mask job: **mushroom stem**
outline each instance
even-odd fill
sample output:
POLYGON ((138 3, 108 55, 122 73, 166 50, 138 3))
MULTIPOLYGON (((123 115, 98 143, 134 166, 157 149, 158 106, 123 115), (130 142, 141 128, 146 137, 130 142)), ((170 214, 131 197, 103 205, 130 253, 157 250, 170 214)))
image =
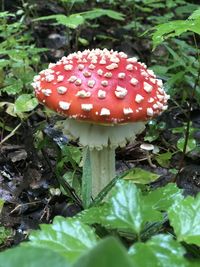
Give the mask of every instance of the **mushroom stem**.
POLYGON ((92 177, 92 197, 96 197, 101 190, 115 177, 115 149, 108 146, 109 147, 105 147, 101 150, 94 149, 90 150, 91 169, 92 177))

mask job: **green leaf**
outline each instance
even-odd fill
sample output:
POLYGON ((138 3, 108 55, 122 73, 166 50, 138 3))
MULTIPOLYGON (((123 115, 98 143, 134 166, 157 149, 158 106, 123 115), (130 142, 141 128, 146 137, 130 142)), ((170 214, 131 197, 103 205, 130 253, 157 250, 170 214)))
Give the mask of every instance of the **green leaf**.
POLYGON ((21 95, 16 99, 15 104, 15 111, 16 113, 32 111, 38 104, 38 102, 36 98, 31 95, 33 94, 23 94, 21 95))
POLYGON ((194 32, 195 33, 200 34, 200 26, 199 13, 199 9, 195 11, 194 12, 187 20, 176 20, 174 21, 161 24, 153 28, 154 32, 152 35, 153 45, 153 49, 160 44, 165 40, 169 38, 179 36, 184 33, 188 31, 194 32))
POLYGON ((181 200, 175 201, 174 205, 170 208, 168 212, 170 223, 174 229, 175 232, 179 241, 185 241, 186 243, 193 244, 200 246, 200 212, 199 214, 200 206, 200 194, 198 194, 196 198, 194 198, 190 196, 186 198, 181 200))
POLYGON ((58 254, 49 249, 39 248, 27 246, 28 247, 22 246, 11 249, 10 249, 4 252, 0 253, 0 267, 39 267, 43 266, 54 267, 70 267, 70 266, 64 258, 58 254))
POLYGON ((82 15, 77 14, 73 14, 69 16, 66 16, 61 14, 57 14, 55 15, 45 16, 34 19, 34 21, 49 20, 55 19, 59 25, 60 24, 61 24, 72 29, 76 29, 77 27, 85 22, 85 20, 82 15))
POLYGON ((133 267, 133 266, 129 257, 125 249, 118 241, 111 237, 101 241, 91 250, 85 255, 76 263, 75 263, 74 267, 125 267, 133 267))
MULTIPOLYGON (((187 143, 186 152, 187 153, 191 151, 196 148, 197 144, 196 145, 196 140, 193 138, 189 138, 187 143)), ((179 150, 183 151, 185 142, 185 138, 183 137, 181 138, 177 141, 177 146, 179 150)))
POLYGON ((118 20, 124 20, 124 15, 122 13, 118 12, 108 9, 103 9, 98 8, 88 11, 80 13, 79 14, 83 16, 86 19, 92 20, 102 16, 107 16, 113 19, 118 20))
POLYGON ((14 95, 18 94, 22 91, 23 87, 23 84, 21 80, 18 80, 14 78, 10 78, 8 79, 4 82, 8 85, 1 89, 2 91, 7 93, 9 95, 14 95))
POLYGON ((189 16, 189 19, 200 19, 200 8, 196 10, 191 14, 193 15, 189 16))
POLYGON ((80 13, 73 14, 69 16, 66 16, 62 14, 51 15, 49 16, 45 16, 32 20, 35 21, 46 20, 55 19, 59 25, 60 24, 61 24, 72 29, 76 29, 79 25, 81 25, 85 23, 85 20, 92 20, 105 15, 113 19, 118 20, 124 20, 123 16, 125 16, 122 13, 114 11, 107 9, 94 9, 92 10, 80 13))
POLYGON ((177 187, 174 183, 170 183, 165 186, 154 190, 149 192, 145 197, 144 195, 145 202, 150 203, 148 204, 154 208, 154 209, 162 211, 165 211, 173 205, 175 198, 176 200, 181 199, 183 199, 182 190, 177 187))
POLYGON ((37 247, 46 248, 58 253, 64 257, 70 262, 74 261, 84 253, 88 251, 89 248, 93 247, 96 243, 97 238, 93 231, 90 227, 79 221, 75 219, 70 218, 66 219, 61 217, 56 217, 53 222, 53 224, 47 225, 41 225, 41 231, 34 231, 30 236, 31 245, 37 247))
POLYGON ((84 223, 89 224, 97 224, 97 223, 105 226, 109 226, 107 221, 106 220, 107 215, 108 217, 109 211, 109 206, 107 203, 103 203, 103 204, 96 206, 90 208, 82 211, 82 212, 77 215, 77 218, 84 223))
POLYGON ((184 249, 177 241, 173 240, 173 236, 161 234, 153 237, 145 243, 137 243, 134 245, 129 249, 129 253, 132 259, 134 265, 132 266, 149 267, 184 267, 188 266, 187 261, 183 258, 185 251, 184 249))
POLYGON ((130 180, 134 182, 135 183, 143 184, 147 184, 152 182, 156 180, 160 177, 160 175, 144 170, 140 168, 134 168, 128 172, 124 177, 125 180, 130 180))
POLYGON ((0 59, 0 68, 2 68, 10 64, 10 61, 5 59, 0 59))
POLYGON ((147 222, 152 222, 161 221, 162 217, 161 213, 157 210, 155 208, 142 194, 140 190, 130 181, 119 180, 109 194, 109 198, 107 202, 97 207, 93 207, 80 213, 78 217, 80 220, 88 224, 93 224, 95 223, 100 224, 109 229, 118 229, 128 231, 130 231, 135 234, 139 234, 144 227, 147 222))
POLYGON ((160 154, 156 155, 155 159, 159 164, 160 166, 165 167, 167 167, 165 168, 169 167, 171 158, 172 158, 173 153, 172 153, 168 151, 169 152, 167 152, 160 154))
POLYGON ((6 241, 12 234, 12 230, 8 228, 3 227, 5 226, 0 226, 0 245, 1 245, 6 242, 6 241))

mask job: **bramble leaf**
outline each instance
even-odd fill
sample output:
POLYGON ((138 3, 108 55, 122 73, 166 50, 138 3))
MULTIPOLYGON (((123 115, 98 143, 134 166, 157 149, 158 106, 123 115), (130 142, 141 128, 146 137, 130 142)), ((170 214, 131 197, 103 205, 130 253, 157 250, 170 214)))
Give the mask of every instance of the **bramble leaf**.
POLYGON ((66 219, 61 217, 56 217, 53 222, 53 223, 49 225, 45 224, 41 225, 41 230, 32 232, 29 238, 31 242, 31 246, 34 246, 49 249, 57 253, 66 258, 69 262, 73 262, 83 254, 83 253, 87 252, 89 248, 93 247, 96 243, 97 237, 94 232, 93 229, 81 222, 75 219, 70 218, 66 219))
POLYGON ((186 243, 193 244, 200 246, 200 212, 199 214, 200 206, 200 193, 196 198, 194 198, 190 196, 186 198, 181 200, 175 201, 174 205, 169 209, 168 214, 170 222, 170 223, 174 229, 175 232, 179 241, 185 241, 186 243))
POLYGON ((129 249, 129 253, 131 257, 134 264, 133 266, 147 267, 166 267, 170 266, 177 267, 184 267, 188 266, 186 261, 183 256, 185 252, 184 248, 177 241, 173 240, 172 236, 168 235, 160 234, 161 235, 154 236, 149 240, 145 243, 140 243, 142 242, 137 243, 134 245, 129 249))

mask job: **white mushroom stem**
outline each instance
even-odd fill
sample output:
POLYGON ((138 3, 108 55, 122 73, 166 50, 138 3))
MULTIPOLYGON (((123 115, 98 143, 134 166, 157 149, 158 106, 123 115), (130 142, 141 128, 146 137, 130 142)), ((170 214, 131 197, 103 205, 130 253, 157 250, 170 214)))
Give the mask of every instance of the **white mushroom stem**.
POLYGON ((95 124, 88 122, 83 122, 70 119, 65 120, 62 128, 65 135, 67 135, 69 139, 79 140, 79 143, 84 147, 89 147, 90 151, 90 155, 92 175, 92 196, 96 197, 101 190, 115 177, 115 149, 118 147, 123 147, 129 142, 133 142, 135 139, 137 134, 141 133, 145 128, 145 122, 138 122, 123 124, 117 124, 106 126, 108 125, 95 124))
POLYGON ((115 148, 106 147, 101 150, 98 150, 94 149, 90 150, 91 169, 92 175, 92 193, 93 197, 97 196, 100 191, 110 182, 115 178, 115 148))

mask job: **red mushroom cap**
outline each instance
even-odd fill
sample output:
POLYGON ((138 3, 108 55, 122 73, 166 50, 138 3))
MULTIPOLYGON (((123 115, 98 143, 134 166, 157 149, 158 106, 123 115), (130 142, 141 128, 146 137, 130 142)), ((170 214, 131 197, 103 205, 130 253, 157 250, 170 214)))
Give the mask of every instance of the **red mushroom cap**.
POLYGON ((125 53, 104 49, 94 49, 70 54, 59 61, 55 64, 49 64, 49 68, 40 72, 40 75, 35 76, 33 85, 37 98, 49 108, 64 115, 69 118, 73 118, 79 120, 89 121, 95 123, 103 123, 107 124, 132 122, 139 121, 144 121, 159 114, 167 108, 167 101, 169 97, 162 88, 162 81, 156 78, 152 70, 147 69, 146 65, 137 61, 135 57, 129 58, 125 53))

